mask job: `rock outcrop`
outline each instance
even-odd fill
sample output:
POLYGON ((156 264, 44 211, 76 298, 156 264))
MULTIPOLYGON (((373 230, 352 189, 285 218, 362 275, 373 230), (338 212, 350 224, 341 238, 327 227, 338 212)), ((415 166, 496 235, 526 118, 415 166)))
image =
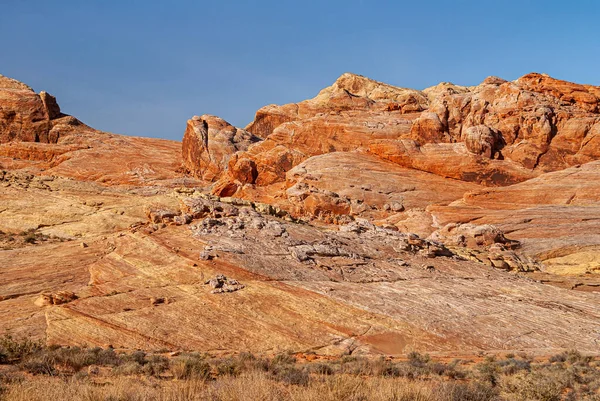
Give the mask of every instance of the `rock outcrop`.
POLYGON ((198 179, 183 178, 181 172, 181 143, 159 139, 124 136, 98 131, 84 124, 77 119, 62 113, 56 99, 51 95, 43 91, 37 94, 28 86, 18 81, 0 75, 0 169, 21 170, 48 175, 56 175, 88 181, 96 181, 108 184, 125 185, 153 185, 159 182, 166 185, 179 185, 183 182, 198 184, 198 179))
MULTIPOLYGON (((232 156, 237 152, 247 150, 250 145, 260 141, 260 138, 244 130, 234 127, 220 118, 208 115, 195 116, 187 122, 187 126, 183 139, 183 161, 185 169, 194 176, 207 181, 214 181, 226 170, 232 156)), ((248 159, 236 160, 232 163, 237 167, 233 171, 232 179, 238 179, 247 182, 253 182, 256 178, 256 166, 248 159)))
POLYGON ((492 186, 502 186, 524 181, 545 172, 558 170, 599 158, 597 141, 600 130, 600 116, 598 107, 600 87, 573 84, 538 74, 528 74, 513 82, 491 76, 475 87, 463 87, 446 83, 420 91, 395 87, 352 74, 344 74, 330 87, 323 89, 315 98, 298 103, 279 106, 271 105, 258 110, 254 121, 245 129, 265 140, 232 157, 228 169, 214 169, 220 174, 211 174, 209 179, 218 181, 214 193, 232 195, 245 185, 268 186, 285 180, 287 171, 310 157, 332 152, 360 151, 367 152, 405 167, 417 169, 445 177, 492 186))
POLYGON ((82 124, 74 118, 62 114, 55 98, 43 90, 40 94, 35 93, 32 88, 16 80, 0 75, 0 143, 13 142, 30 142, 57 143, 59 138, 64 135, 68 135, 71 131, 70 127, 82 124))

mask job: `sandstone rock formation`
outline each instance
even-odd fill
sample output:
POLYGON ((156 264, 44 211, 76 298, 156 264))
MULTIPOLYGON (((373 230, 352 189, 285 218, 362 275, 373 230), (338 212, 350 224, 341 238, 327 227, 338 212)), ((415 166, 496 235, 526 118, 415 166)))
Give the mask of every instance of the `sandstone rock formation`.
POLYGON ((423 210, 429 205, 438 203, 447 204, 468 191, 480 189, 479 185, 442 178, 436 175, 402 167, 369 154, 346 152, 335 152, 309 158, 287 172, 286 189, 285 195, 290 204, 290 212, 297 217, 316 217, 328 222, 341 220, 347 222, 353 216, 379 220, 388 217, 397 218, 392 224, 402 226, 404 230, 415 231, 421 234, 429 234, 416 226, 408 227, 407 214, 400 213, 406 210, 423 210))
POLYGON ((520 242, 520 252, 543 263, 546 271, 562 274, 589 274, 600 270, 600 261, 598 254, 600 247, 600 225, 596 217, 600 210, 600 194, 598 186, 600 171, 600 162, 597 161, 555 172, 544 174, 534 179, 512 186, 468 192, 463 198, 445 206, 432 204, 427 210, 433 215, 440 226, 457 223, 474 222, 478 224, 492 224, 505 232, 510 232, 510 238, 520 242))
POLYGON ((55 98, 51 95, 43 91, 38 95, 28 86, 16 80, 0 75, 0 143, 15 141, 51 143, 56 143, 61 136, 67 135, 72 131, 71 127, 81 125, 79 121, 71 117, 62 114, 55 98))
POLYGON ((533 178, 542 172, 553 171, 594 160, 599 156, 595 142, 600 126, 600 116, 598 108, 598 87, 572 84, 538 74, 529 74, 511 83, 492 76, 476 87, 462 87, 446 83, 420 91, 398 88, 352 74, 343 74, 331 87, 325 88, 315 98, 298 103, 280 106, 270 105, 259 110, 247 130, 261 137, 264 141, 237 155, 236 159, 244 160, 238 167, 234 162, 220 178, 222 182, 214 187, 217 194, 225 187, 231 195, 245 184, 265 186, 284 181, 286 172, 309 157, 331 152, 358 150, 371 153, 405 167, 414 168, 447 177, 490 185, 507 185, 533 178))
POLYGON ((189 121, 183 142, 127 137, 97 131, 61 114, 55 99, 43 92, 39 96, 22 83, 4 78, 0 82, 0 209, 0 335, 26 336, 52 344, 112 346, 129 349, 193 350, 212 353, 301 351, 329 355, 356 354, 402 355, 414 350, 451 356, 516 351, 547 355, 566 348, 597 353, 600 316, 597 307, 600 300, 600 161, 597 154, 598 87, 571 84, 533 73, 512 82, 492 77, 472 88, 443 83, 423 91, 399 88, 346 73, 314 98, 295 104, 263 107, 245 131, 207 114, 189 121))
MULTIPOLYGON (((215 181, 227 168, 230 159, 235 152, 247 150, 250 145, 260 141, 261 139, 244 130, 234 127, 225 121, 217 117, 206 115, 200 117, 195 116, 187 122, 187 127, 183 139, 183 155, 184 165, 188 172, 197 177, 206 181, 215 181)), ((233 162, 238 166, 234 170, 233 178, 242 180, 244 182, 253 182, 256 178, 256 166, 249 160, 244 159, 233 162)))

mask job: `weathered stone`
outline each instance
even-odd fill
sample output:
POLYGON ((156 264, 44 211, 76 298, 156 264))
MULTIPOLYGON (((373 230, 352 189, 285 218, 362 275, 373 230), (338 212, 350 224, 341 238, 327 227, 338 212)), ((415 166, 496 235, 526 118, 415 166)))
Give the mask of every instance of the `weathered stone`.
MULTIPOLYGON (((195 116, 187 122, 187 126, 183 140, 183 160, 185 169, 193 175, 207 181, 216 181, 227 168, 230 158, 235 152, 247 150, 250 145, 260 141, 261 139, 244 130, 232 126, 225 121, 215 116, 204 115, 200 117, 195 116)), ((253 176, 251 160, 246 159, 247 163, 243 162, 233 175, 241 179, 244 174, 246 178, 253 176)))

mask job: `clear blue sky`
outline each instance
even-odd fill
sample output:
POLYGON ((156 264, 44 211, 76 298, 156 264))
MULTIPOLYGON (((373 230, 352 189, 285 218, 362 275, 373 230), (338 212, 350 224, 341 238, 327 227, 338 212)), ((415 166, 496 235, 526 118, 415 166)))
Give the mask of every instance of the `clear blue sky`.
POLYGON ((466 85, 476 84, 491 74, 511 80, 531 71, 544 72, 561 79, 600 85, 600 2, 594 0, 566 1, 388 1, 366 0, 322 1, 300 0, 255 1, 61 0, 0 0, 0 73, 26 82, 37 91, 46 90, 55 95, 64 111, 101 130, 132 135, 180 139, 187 119, 196 114, 214 114, 242 127, 252 120, 255 111, 263 105, 288 103, 312 97, 344 72, 353 72, 396 85, 420 89, 445 81, 466 85))

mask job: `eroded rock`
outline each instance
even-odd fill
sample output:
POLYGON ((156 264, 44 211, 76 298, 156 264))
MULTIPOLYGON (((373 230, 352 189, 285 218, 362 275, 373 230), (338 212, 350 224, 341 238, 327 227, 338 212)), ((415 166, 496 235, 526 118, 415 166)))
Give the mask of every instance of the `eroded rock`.
POLYGON ((70 291, 59 291, 54 293, 45 293, 41 294, 39 298, 35 302, 36 306, 41 306, 60 305, 68 303, 78 299, 78 296, 74 293, 70 291))
POLYGON ((214 294, 221 293, 228 293, 238 291, 246 287, 234 279, 228 278, 224 275, 220 274, 213 278, 206 281, 205 284, 209 286, 214 289, 210 292, 214 294))

